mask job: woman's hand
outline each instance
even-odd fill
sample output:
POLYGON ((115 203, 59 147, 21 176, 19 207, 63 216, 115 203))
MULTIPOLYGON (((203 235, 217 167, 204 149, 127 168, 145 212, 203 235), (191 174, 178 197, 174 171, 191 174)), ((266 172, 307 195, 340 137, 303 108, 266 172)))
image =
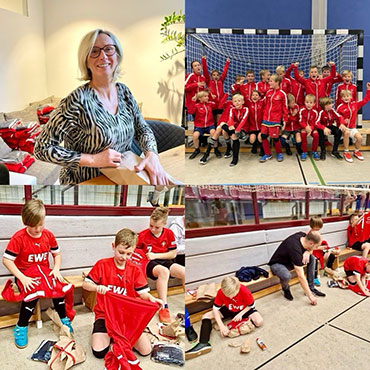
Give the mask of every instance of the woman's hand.
POLYGON ((135 170, 138 172, 145 169, 148 173, 150 180, 151 185, 169 185, 169 180, 161 164, 160 163, 159 158, 157 154, 153 152, 147 152, 144 158, 138 166, 135 166, 135 170))
POLYGON ((95 167, 99 168, 106 167, 119 167, 121 159, 121 153, 118 152, 112 149, 108 149, 96 154, 82 154, 80 161, 80 166, 95 167))

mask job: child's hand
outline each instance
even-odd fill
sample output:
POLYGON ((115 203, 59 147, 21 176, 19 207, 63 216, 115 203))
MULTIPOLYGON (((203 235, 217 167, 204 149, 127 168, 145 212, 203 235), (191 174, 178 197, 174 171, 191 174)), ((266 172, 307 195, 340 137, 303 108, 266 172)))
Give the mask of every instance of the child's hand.
POLYGON ((296 62, 295 63, 294 61, 293 66, 298 67, 299 63, 298 61, 296 62))
POLYGON ((231 320, 237 322, 241 321, 243 316, 242 312, 239 313, 231 320))
POLYGON ((204 87, 205 86, 205 82, 203 81, 199 81, 201 82, 197 82, 198 87, 204 87))
POLYGON ((292 116, 296 116, 297 112, 298 114, 298 109, 294 109, 292 113, 292 116))
POLYGON ((151 252, 148 252, 146 255, 149 260, 154 260, 155 258, 155 254, 151 252))
POLYGON ((367 82, 366 85, 367 90, 370 90, 370 82, 367 82))
POLYGON ((229 329, 224 325, 223 324, 221 328, 220 326, 220 332, 222 337, 224 337, 228 336, 229 332, 229 329))
POLYGON ((106 286, 102 285, 98 285, 96 289, 97 293, 104 295, 107 293, 108 289, 106 286))
POLYGON ((55 278, 61 282, 64 282, 64 278, 63 277, 60 273, 59 269, 55 269, 55 267, 49 274, 49 276, 54 276, 54 278, 55 278))
POLYGON ((19 280, 21 281, 21 282, 24 288, 25 292, 27 292, 27 290, 31 291, 36 286, 40 284, 38 280, 35 278, 33 278, 25 276, 19 280))
POLYGON ((286 123, 284 122, 282 127, 281 130, 282 131, 284 131, 286 126, 286 123))
POLYGON ((336 64, 332 61, 331 61, 329 62, 328 63, 329 66, 333 66, 336 64))
POLYGON ((347 117, 344 121, 346 125, 347 123, 347 126, 350 122, 350 119, 348 118, 347 117))
POLYGON ((342 132, 343 134, 346 130, 346 126, 344 124, 340 124, 339 128, 342 132))
POLYGON ((164 307, 164 303, 161 299, 153 297, 153 296, 151 296, 152 298, 149 300, 153 303, 158 303, 160 305, 160 309, 162 309, 164 307))
POLYGON ((312 129, 308 124, 305 129, 308 135, 310 135, 312 131, 312 129))
POLYGON ((204 55, 203 54, 202 59, 206 59, 206 56, 204 55))
POLYGON ((226 60, 228 62, 230 62, 230 58, 228 56, 226 60))
POLYGON ((331 135, 330 134, 331 132, 326 126, 323 131, 325 136, 331 135))

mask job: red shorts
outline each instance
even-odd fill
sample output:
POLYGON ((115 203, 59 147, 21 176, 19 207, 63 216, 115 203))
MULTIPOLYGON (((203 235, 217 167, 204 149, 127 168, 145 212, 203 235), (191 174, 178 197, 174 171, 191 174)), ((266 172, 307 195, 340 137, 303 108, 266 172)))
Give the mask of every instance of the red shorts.
POLYGON ((280 130, 280 126, 275 126, 269 127, 271 126, 266 126, 263 124, 262 123, 261 130, 261 134, 267 134, 269 137, 274 138, 278 138, 279 136, 280 130))

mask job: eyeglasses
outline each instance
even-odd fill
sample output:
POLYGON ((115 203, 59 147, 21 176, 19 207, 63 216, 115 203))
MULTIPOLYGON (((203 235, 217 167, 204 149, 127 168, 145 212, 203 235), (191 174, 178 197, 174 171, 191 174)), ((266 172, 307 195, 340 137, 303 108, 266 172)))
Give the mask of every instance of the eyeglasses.
POLYGON ((89 55, 90 57, 94 58, 98 58, 100 55, 102 50, 104 51, 105 55, 110 56, 114 55, 116 52, 116 46, 112 44, 107 44, 109 45, 105 45, 103 48, 97 47, 93 47, 89 55))

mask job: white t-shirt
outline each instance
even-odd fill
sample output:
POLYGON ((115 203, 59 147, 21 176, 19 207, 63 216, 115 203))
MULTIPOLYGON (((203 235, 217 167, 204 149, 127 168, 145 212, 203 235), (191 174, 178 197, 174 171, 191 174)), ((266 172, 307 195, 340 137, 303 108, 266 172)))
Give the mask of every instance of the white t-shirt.
POLYGON ((173 220, 169 226, 169 227, 173 232, 175 236, 177 247, 177 254, 185 254, 185 227, 184 223, 183 216, 178 216, 173 220))

